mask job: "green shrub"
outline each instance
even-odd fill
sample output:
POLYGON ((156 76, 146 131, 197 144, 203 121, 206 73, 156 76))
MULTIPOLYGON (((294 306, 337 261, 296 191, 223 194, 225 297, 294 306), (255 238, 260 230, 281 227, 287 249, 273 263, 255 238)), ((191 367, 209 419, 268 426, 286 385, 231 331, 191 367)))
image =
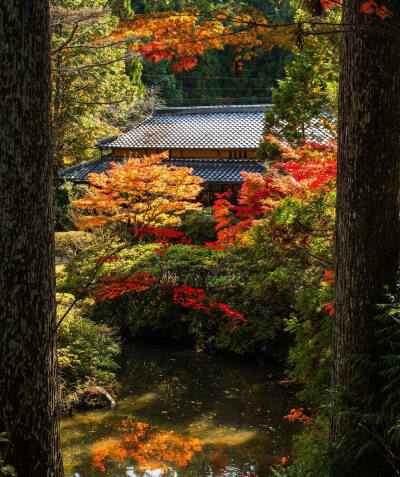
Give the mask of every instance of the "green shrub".
MULTIPOLYGON (((16 475, 14 466, 5 463, 3 453, 1 449, 0 450, 0 475, 3 477, 15 477, 16 475)), ((0 446, 5 445, 9 442, 9 439, 7 439, 7 433, 5 432, 0 432, 0 446)))
MULTIPOLYGON (((143 270, 159 280, 158 285, 138 294, 132 293, 99 303, 92 308, 92 318, 120 327, 123 333, 132 336, 155 332, 193 340, 199 348, 214 347, 240 353, 261 353, 276 356, 282 343, 284 319, 290 311, 290 304, 294 299, 294 288, 296 276, 290 265, 278 267, 268 254, 268 249, 263 253, 253 248, 232 248, 222 251, 188 245, 171 246, 162 257, 155 253, 156 244, 143 244, 130 247, 120 252, 118 261, 104 263, 100 275, 129 275, 143 270), (174 304, 172 286, 161 286, 171 282, 176 286, 184 284, 205 290, 207 295, 219 303, 227 303, 231 308, 244 314, 247 321, 231 333, 232 323, 217 312, 208 314, 174 304)), ((95 264, 95 260, 104 253, 97 246, 89 249, 66 266, 68 275, 66 291, 73 294, 88 279, 95 264)))
MULTIPOLYGON (((98 385, 112 391, 116 384, 114 371, 118 368, 114 358, 120 351, 115 331, 108 326, 94 322, 83 316, 90 308, 92 302, 87 300, 81 304, 74 306, 63 321, 58 330, 57 337, 59 376, 59 381, 63 403, 66 408, 79 404, 80 396, 88 386, 98 385)), ((60 320, 74 300, 73 295, 64 295, 58 294, 56 299, 60 301, 57 308, 57 316, 60 320)))
POLYGON ((328 389, 330 384, 331 364, 332 357, 331 348, 332 319, 325 308, 324 304, 332 301, 332 288, 323 283, 320 275, 316 270, 314 277, 308 281, 308 286, 299 291, 296 298, 296 310, 285 322, 287 331, 295 336, 295 344, 290 348, 288 361, 290 368, 288 374, 291 380, 303 385, 298 397, 310 407, 315 409, 328 403, 329 399, 328 389))
POLYGON ((75 184, 66 181, 54 187, 54 201, 55 227, 56 231, 66 231, 75 230, 74 222, 75 208, 71 203, 71 201, 82 197, 88 186, 84 184, 75 184))
POLYGON ((304 465, 302 462, 297 462, 287 467, 281 467, 283 466, 273 468, 271 469, 273 476, 278 477, 307 477, 311 474, 306 473, 304 465))
POLYGON ((192 243, 201 245, 208 242, 214 242, 217 237, 215 229, 216 222, 212 216, 212 212, 211 208, 204 208, 200 210, 186 212, 182 217, 182 224, 180 228, 184 234, 186 238, 190 239, 192 243))
POLYGON ((65 258, 72 258, 82 251, 89 247, 94 241, 94 237, 92 233, 81 231, 69 231, 65 232, 55 232, 55 251, 56 255, 65 258))

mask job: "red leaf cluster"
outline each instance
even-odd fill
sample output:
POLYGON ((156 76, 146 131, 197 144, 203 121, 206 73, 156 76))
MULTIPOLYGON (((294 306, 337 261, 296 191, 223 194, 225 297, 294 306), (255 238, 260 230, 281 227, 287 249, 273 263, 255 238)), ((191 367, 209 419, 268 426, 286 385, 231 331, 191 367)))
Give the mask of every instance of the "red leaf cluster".
POLYGON ((174 294, 173 298, 174 302, 188 308, 192 308, 196 310, 204 311, 206 313, 210 313, 213 311, 220 311, 229 319, 233 320, 234 324, 230 331, 234 331, 240 322, 245 322, 246 320, 242 314, 234 310, 227 304, 217 302, 208 297, 203 289, 190 287, 182 284, 180 287, 174 288, 174 294))
POLYGON ((334 302, 332 301, 333 302, 329 302, 324 304, 325 310, 327 310, 328 311, 330 316, 333 316, 334 312, 334 302))
POLYGON ((161 244, 159 248, 155 249, 155 251, 159 256, 163 256, 166 250, 173 244, 190 244, 191 240, 186 238, 182 232, 171 229, 150 227, 143 227, 135 231, 133 238, 136 239, 142 240, 147 237, 153 238, 154 243, 161 244))
POLYGON ((293 196, 300 200, 312 193, 327 192, 335 186, 336 174, 336 157, 337 147, 335 142, 325 145, 304 141, 302 146, 294 149, 271 135, 266 137, 269 142, 278 146, 283 160, 274 164, 267 172, 265 177, 258 173, 251 173, 241 172, 244 182, 238 194, 238 205, 234 205, 227 199, 231 195, 231 191, 216 195, 216 200, 213 206, 213 216, 217 223, 216 228, 218 232, 217 244, 225 246, 235 244, 242 233, 252 227, 258 219, 276 207, 282 199, 288 196, 293 196))
POLYGON ((104 276, 100 278, 99 282, 95 285, 91 291, 91 296, 96 302, 100 302, 120 296, 130 292, 141 292, 147 290, 154 283, 158 281, 157 278, 153 278, 146 272, 139 272, 130 277, 126 275, 116 276, 104 276))

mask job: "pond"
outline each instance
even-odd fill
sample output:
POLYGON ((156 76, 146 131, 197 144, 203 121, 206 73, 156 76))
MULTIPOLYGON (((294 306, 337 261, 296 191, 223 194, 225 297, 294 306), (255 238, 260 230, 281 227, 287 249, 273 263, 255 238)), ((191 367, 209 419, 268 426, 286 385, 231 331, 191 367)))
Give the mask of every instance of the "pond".
POLYGON ((291 440, 298 427, 281 418, 297 405, 294 391, 286 388, 278 382, 283 379, 282 369, 272 366, 259 367, 255 362, 236 357, 198 353, 168 344, 142 341, 131 345, 124 350, 118 375, 121 386, 117 399, 118 405, 114 409, 82 412, 62 420, 61 427, 65 477, 93 477, 97 476, 130 477, 207 477, 215 476, 234 477, 244 476, 263 477, 271 474, 269 468, 291 454, 291 440))

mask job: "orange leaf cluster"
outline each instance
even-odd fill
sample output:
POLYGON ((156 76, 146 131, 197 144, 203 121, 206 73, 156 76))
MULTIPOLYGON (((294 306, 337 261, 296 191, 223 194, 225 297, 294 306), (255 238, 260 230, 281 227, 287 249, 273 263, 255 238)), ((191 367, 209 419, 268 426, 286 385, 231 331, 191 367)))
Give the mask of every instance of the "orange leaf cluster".
POLYGON ((326 270, 323 277, 324 281, 329 285, 333 285, 334 281, 334 274, 333 270, 326 270))
POLYGON ((221 50, 228 46, 233 46, 238 53, 237 64, 250 59, 255 55, 258 48, 268 51, 275 47, 289 49, 293 47, 294 26, 285 26, 281 28, 276 28, 257 9, 248 9, 244 12, 234 13, 224 10, 214 13, 209 18, 194 9, 181 12, 173 11, 139 15, 135 15, 133 19, 123 20, 116 31, 111 35, 111 40, 115 42, 126 39, 131 40, 131 49, 140 53, 149 61, 159 61, 166 58, 174 62, 172 68, 176 70, 190 69, 197 64, 197 57, 210 50, 221 50))
POLYGON ((288 415, 284 416, 284 419, 288 420, 290 422, 298 421, 303 423, 308 426, 312 426, 313 422, 312 418, 304 414, 304 408, 300 408, 296 409, 291 409, 290 413, 288 415))
MULTIPOLYGON (((222 50, 228 46, 234 47, 237 54, 235 61, 235 70, 240 70, 244 62, 249 60, 261 50, 269 51, 276 47, 284 49, 293 49, 300 25, 269 21, 261 12, 254 8, 248 7, 242 11, 222 10, 207 15, 195 9, 190 9, 182 12, 172 11, 135 15, 132 19, 122 20, 117 30, 113 32, 110 39, 113 43, 127 40, 130 44, 129 48, 141 54, 149 61, 157 62, 164 59, 169 59, 172 63, 172 69, 179 71, 192 69, 197 63, 197 57, 210 50, 222 50)), ((368 0, 362 4, 359 12, 376 15, 383 20, 394 16, 384 5, 380 5, 374 0, 368 0)), ((341 6, 341 0, 303 0, 308 4, 309 10, 320 15, 324 12, 334 7, 341 6)))
POLYGON ((200 191, 203 180, 198 177, 191 175, 192 169, 163 164, 162 159, 166 158, 167 154, 163 153, 140 158, 128 158, 125 163, 112 163, 112 169, 100 174, 91 174, 89 179, 90 189, 83 198, 72 202, 76 207, 86 213, 80 215, 76 224, 81 229, 91 229, 109 224, 123 224, 130 227, 134 230, 144 227, 176 226, 180 224, 179 216, 187 210, 200 208, 201 204, 194 202, 200 191))
POLYGON ((360 9, 361 12, 367 14, 376 15, 383 20, 387 18, 392 18, 393 14, 386 6, 377 4, 374 0, 368 0, 367 2, 363 3, 360 9))
POLYGON ((131 458, 138 463, 141 468, 145 470, 168 469, 167 462, 183 467, 187 466, 191 461, 195 452, 200 452, 202 447, 199 439, 179 435, 173 431, 164 431, 157 428, 152 428, 149 424, 142 422, 135 422, 131 419, 127 419, 122 422, 120 430, 122 434, 120 438, 117 442, 94 444, 95 451, 92 457, 92 466, 99 469, 104 472, 106 469, 103 461, 108 457, 112 460, 119 462, 123 462, 126 458, 131 458))

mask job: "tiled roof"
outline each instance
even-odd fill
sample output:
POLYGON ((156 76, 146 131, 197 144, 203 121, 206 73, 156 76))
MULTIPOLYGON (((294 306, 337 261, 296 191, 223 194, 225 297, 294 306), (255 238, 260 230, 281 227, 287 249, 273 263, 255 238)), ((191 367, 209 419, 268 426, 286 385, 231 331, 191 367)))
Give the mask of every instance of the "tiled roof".
MULTIPOLYGON (((152 115, 132 130, 106 145, 115 148, 201 149, 253 149, 257 148, 262 137, 263 129, 263 120, 266 110, 271 109, 272 105, 267 104, 255 105, 206 106, 190 107, 170 107, 156 109, 152 115)), ((305 130, 305 136, 307 140, 325 144, 334 138, 319 119, 313 119, 305 130)))
POLYGON ((213 149, 234 149, 257 148, 262 136, 264 112, 272 106, 266 105, 210 106, 171 108, 159 108, 148 118, 132 130, 121 136, 110 145, 111 148, 142 148, 213 149))
POLYGON ((64 179, 77 182, 84 181, 88 181, 88 173, 100 173, 106 170, 111 168, 110 162, 117 159, 110 154, 102 157, 87 161, 83 163, 69 167, 69 168, 62 170, 58 172, 58 176, 60 179, 64 179))
MULTIPOLYGON (((254 159, 239 159, 205 158, 176 158, 172 159, 166 159, 164 163, 169 164, 173 164, 177 166, 193 168, 193 174, 203 178, 206 182, 239 183, 243 182, 240 171, 264 173, 265 168, 254 159)), ((99 173, 111 169, 111 161, 118 162, 124 158, 107 155, 102 158, 98 158, 69 168, 59 172, 59 178, 79 182, 88 181, 88 173, 99 173)))
POLYGON ((200 158, 175 158, 173 159, 165 160, 164 163, 171 163, 177 166, 193 168, 193 175, 203 178, 206 182, 239 183, 244 182, 240 173, 243 171, 263 174, 266 168, 253 159, 232 159, 212 158, 208 159, 200 158))

